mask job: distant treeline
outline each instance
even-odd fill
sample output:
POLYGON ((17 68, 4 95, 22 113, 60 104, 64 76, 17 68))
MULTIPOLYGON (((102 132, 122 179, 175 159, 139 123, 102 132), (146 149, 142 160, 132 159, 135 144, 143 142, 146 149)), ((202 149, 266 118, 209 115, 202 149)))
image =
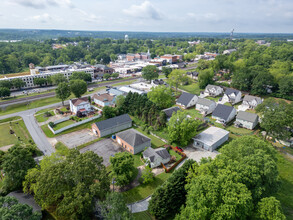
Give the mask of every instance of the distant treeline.
MULTIPOLYGON (((37 40, 46 39, 52 39, 60 37, 74 37, 78 36, 82 37, 105 38, 117 39, 121 39, 125 37, 125 35, 129 35, 130 38, 145 39, 175 38, 230 38, 230 32, 223 33, 203 32, 141 32, 119 31, 89 31, 67 30, 48 30, 26 29, 0 29, 0 40, 14 40, 33 39, 37 40)), ((242 38, 249 39, 265 39, 263 38, 272 39, 288 39, 293 38, 293 34, 275 33, 235 33, 234 38, 238 39, 242 38)))

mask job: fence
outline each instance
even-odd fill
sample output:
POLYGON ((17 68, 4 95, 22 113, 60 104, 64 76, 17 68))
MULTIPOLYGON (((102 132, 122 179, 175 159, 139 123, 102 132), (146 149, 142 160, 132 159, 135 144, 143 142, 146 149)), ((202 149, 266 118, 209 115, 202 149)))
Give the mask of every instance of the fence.
POLYGON ((61 119, 57 120, 53 122, 54 124, 55 125, 63 122, 69 120, 71 116, 66 116, 68 117, 65 117, 61 119))
POLYGON ((162 162, 161 164, 165 171, 167 173, 174 169, 174 168, 186 158, 186 154, 178 150, 174 147, 169 145, 164 145, 166 146, 170 146, 172 149, 173 150, 178 153, 182 155, 182 158, 177 161, 169 168, 167 168, 162 162))
MULTIPOLYGON (((52 134, 56 134, 55 135, 60 133, 71 128, 84 124, 88 122, 92 121, 101 117, 101 115, 97 115, 99 116, 95 116, 84 120, 73 124, 67 126, 60 129, 56 131, 54 131, 54 129, 48 124, 49 129, 54 133, 52 134)), ((59 121, 58 123, 64 122, 59 120, 58 120, 59 121)), ((69 120, 70 117, 69 116, 67 120, 69 120)), ((57 121, 55 121, 54 123, 55 125, 57 121)), ((65 119, 64 121, 66 121, 65 119)))

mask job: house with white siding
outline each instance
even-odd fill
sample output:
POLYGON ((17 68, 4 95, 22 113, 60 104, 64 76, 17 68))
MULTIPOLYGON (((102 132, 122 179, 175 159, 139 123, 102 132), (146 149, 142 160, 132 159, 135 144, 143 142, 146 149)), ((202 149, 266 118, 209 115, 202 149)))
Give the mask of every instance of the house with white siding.
POLYGON ((115 106, 115 102, 116 96, 113 96, 107 93, 102 93, 104 94, 94 94, 92 98, 92 99, 95 103, 96 104, 102 107, 109 106, 115 106))
POLYGON ((226 89, 225 93, 221 100, 219 100, 220 102, 224 104, 224 103, 228 102, 232 104, 233 105, 241 101, 242 94, 241 91, 229 88, 227 89, 226 89))
POLYGON ((236 121, 234 123, 236 127, 241 127, 253 130, 258 123, 259 121, 259 118, 257 114, 252 113, 243 111, 239 111, 236 117, 236 121))
POLYGON ((84 114, 85 114, 91 111, 91 106, 89 102, 87 97, 85 97, 81 98, 71 99, 69 102, 70 106, 70 110, 71 112, 76 114, 79 111, 83 113, 84 114))
POLYGON ((177 99, 176 104, 185 109, 189 108, 193 106, 195 106, 196 102, 197 102, 198 98, 196 95, 189 93, 187 93, 183 92, 181 96, 177 99))
POLYGON ((195 109, 199 111, 200 111, 201 114, 206 115, 207 115, 213 112, 216 107, 216 103, 215 101, 204 98, 198 98, 198 101, 197 101, 195 109))
POLYGON ((235 118, 236 114, 236 109, 233 107, 221 104, 218 104, 214 111, 213 110, 212 117, 214 119, 216 119, 216 122, 224 124, 226 124, 228 123, 235 118))
POLYGON ((211 86, 210 84, 206 86, 204 93, 205 96, 210 96, 214 97, 218 96, 222 94, 224 90, 220 86, 212 85, 211 86))
POLYGON ((150 147, 148 147, 143 153, 143 157, 147 162, 150 166, 152 168, 154 168, 160 166, 163 162, 163 164, 167 164, 170 161, 171 157, 171 156, 168 151, 164 148, 160 148, 154 149, 150 147))
POLYGON ((263 101, 264 100, 259 97, 249 95, 245 95, 242 103, 243 106, 247 106, 247 108, 251 109, 255 109, 257 106, 258 105, 262 103, 263 101))

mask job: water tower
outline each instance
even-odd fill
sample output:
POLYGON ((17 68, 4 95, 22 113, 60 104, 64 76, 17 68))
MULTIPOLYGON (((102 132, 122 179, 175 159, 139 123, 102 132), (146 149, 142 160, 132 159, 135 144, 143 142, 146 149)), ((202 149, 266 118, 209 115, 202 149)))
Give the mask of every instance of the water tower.
POLYGON ((129 40, 129 36, 127 35, 125 35, 125 42, 127 42, 128 44, 129 40))

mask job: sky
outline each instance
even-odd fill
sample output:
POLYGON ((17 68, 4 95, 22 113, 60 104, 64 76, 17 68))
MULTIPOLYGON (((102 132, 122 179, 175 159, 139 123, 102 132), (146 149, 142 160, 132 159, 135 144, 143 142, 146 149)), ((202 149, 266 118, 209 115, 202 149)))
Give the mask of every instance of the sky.
POLYGON ((293 33, 293 0, 68 0, 0 0, 0 28, 35 29, 85 30, 98 31, 136 31, 159 32, 229 32, 233 29, 237 32, 268 33, 293 33))

